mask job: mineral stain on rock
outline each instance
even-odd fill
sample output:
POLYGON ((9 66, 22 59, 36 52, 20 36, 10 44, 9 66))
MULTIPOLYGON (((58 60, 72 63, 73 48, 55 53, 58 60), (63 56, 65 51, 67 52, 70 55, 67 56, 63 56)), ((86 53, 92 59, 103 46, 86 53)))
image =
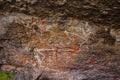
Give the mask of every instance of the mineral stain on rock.
POLYGON ((120 30, 119 25, 120 15, 119 17, 120 11, 120 0, 112 0, 111 2, 106 0, 69 0, 71 1, 65 0, 4 0, 0 0, 0 64, 1 70, 5 70, 11 72, 15 72, 15 76, 13 80, 120 80, 120 67, 119 63, 120 59, 119 49, 120 45, 120 30))

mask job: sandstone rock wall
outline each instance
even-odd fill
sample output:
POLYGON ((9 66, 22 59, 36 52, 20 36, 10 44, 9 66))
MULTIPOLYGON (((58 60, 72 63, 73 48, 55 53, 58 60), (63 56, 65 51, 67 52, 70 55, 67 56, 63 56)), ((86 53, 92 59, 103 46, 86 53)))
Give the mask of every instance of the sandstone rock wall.
POLYGON ((36 16, 47 17, 54 16, 70 17, 75 17, 80 19, 81 20, 85 20, 93 22, 99 24, 103 25, 112 26, 116 28, 119 28, 120 24, 119 22, 120 18, 120 0, 110 0, 112 1, 106 0, 1 0, 0 5, 0 11, 4 12, 8 11, 9 12, 21 12, 27 14, 33 15, 36 16))
POLYGON ((44 80, 44 79, 51 80, 82 80, 80 79, 97 80, 99 79, 104 80, 120 80, 120 64, 119 66, 120 56, 120 27, 119 29, 120 24, 119 22, 120 18, 119 13, 120 15, 120 0, 0 0, 0 66, 2 70, 13 71, 18 71, 14 79, 15 80, 44 80))

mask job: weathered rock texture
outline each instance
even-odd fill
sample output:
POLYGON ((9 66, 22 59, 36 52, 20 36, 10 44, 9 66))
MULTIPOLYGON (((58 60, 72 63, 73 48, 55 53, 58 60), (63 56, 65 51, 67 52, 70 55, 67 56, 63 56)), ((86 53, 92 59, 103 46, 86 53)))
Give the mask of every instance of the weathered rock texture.
POLYGON ((87 20, 95 23, 104 25, 113 26, 117 28, 119 28, 120 24, 119 22, 120 18, 120 0, 110 0, 112 1, 106 0, 6 0, 0 2, 0 11, 4 12, 8 11, 9 12, 21 12, 26 14, 35 15, 43 17, 59 16, 68 17, 75 17, 80 19, 81 20, 87 20))
POLYGON ((120 14, 120 0, 112 0, 111 2, 107 0, 49 0, 5 0, 1 0, 0 3, 0 61, 1 69, 9 71, 14 70, 18 72, 13 80, 85 80, 99 80, 97 79, 106 80, 120 80, 120 64, 119 66, 120 56, 120 27, 119 29, 120 24, 119 22, 120 18, 119 14, 120 14))

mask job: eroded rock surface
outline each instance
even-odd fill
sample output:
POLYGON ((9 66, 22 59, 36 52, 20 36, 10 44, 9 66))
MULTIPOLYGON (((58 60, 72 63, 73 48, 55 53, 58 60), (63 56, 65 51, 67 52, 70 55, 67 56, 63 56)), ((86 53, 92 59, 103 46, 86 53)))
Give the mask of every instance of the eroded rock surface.
POLYGON ((0 39, 1 37, 0 46, 1 52, 0 57, 2 66, 1 69, 10 71, 11 69, 13 70, 17 70, 18 72, 15 77, 14 79, 16 80, 24 78, 23 80, 34 80, 36 79, 41 80, 45 79, 52 80, 56 79, 59 80, 74 80, 91 79, 89 80, 96 79, 111 79, 109 80, 119 79, 119 67, 119 47, 118 42, 119 44, 119 38, 118 36, 119 30, 111 29, 98 26, 90 22, 85 21, 74 18, 68 18, 64 19, 60 17, 59 18, 55 20, 51 20, 51 18, 38 19, 40 17, 36 17, 28 16, 24 14, 17 13, 13 13, 2 17, 0 21, 1 21, 1 29, 5 29, 4 30, 1 34, 0 39), (3 19, 4 20, 7 24, 3 24, 3 19), (8 66, 11 65, 13 66, 8 66), (29 73, 31 74, 26 74, 29 73))
POLYGON ((101 0, 80 0, 82 1, 72 0, 69 1, 67 0, 18 0, 0 0, 0 58, 0 65, 2 70, 12 71, 16 72, 16 77, 15 75, 14 80, 100 80, 120 80, 120 67, 119 63, 120 59, 120 49, 119 51, 120 43, 119 17, 120 5, 119 7, 120 1, 118 0, 109 1, 101 0))
POLYGON ((108 0, 1 0, 0 5, 0 11, 9 12, 21 12, 26 14, 35 15, 42 17, 60 16, 68 17, 75 17, 80 19, 81 20, 85 20, 93 22, 97 24, 107 25, 108 26, 112 26, 118 28, 119 28, 120 24, 119 22, 120 18, 119 13, 120 15, 120 1, 118 0, 106 1, 108 0))

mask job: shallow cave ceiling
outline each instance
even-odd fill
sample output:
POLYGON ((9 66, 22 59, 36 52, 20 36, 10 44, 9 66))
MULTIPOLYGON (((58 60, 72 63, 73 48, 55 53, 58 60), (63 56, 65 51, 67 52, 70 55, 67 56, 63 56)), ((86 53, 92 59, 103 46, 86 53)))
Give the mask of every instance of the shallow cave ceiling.
POLYGON ((70 1, 66 0, 0 0, 0 14, 4 14, 4 12, 19 12, 24 13, 30 15, 39 16, 44 18, 49 17, 66 17, 64 18, 70 17, 79 18, 77 19, 89 21, 99 25, 107 26, 111 26, 108 28, 119 28, 120 24, 120 0, 110 0, 112 1, 106 0, 68 0, 70 1))

